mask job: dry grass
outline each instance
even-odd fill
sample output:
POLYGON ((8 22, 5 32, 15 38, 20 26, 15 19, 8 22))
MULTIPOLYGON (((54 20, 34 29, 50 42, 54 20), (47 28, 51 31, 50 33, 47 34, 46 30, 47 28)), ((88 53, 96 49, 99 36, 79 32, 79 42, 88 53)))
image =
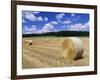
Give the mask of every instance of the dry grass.
POLYGON ((64 39, 67 37, 61 37, 59 41, 59 38, 50 37, 50 38, 48 37, 44 39, 45 38, 41 37, 39 38, 23 38, 23 49, 22 68, 26 69, 27 68, 39 68, 54 67, 61 67, 76 66, 85 66, 89 65, 89 38, 87 37, 80 37, 80 38, 82 41, 84 45, 85 51, 84 49, 83 58, 76 60, 65 59, 61 57, 61 53, 62 53, 61 47, 62 45, 61 46, 62 41, 60 41, 64 39), (29 39, 27 40, 33 40, 32 45, 27 45, 25 42, 25 40, 29 39))

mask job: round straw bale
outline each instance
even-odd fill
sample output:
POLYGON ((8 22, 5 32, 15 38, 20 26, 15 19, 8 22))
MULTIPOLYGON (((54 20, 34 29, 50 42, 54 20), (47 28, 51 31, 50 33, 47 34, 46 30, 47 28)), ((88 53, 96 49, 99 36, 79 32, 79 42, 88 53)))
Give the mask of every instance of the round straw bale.
POLYGON ((69 59, 67 58, 72 59, 77 59, 81 57, 82 57, 82 56, 84 49, 83 45, 80 39, 76 37, 69 37, 65 39, 64 40, 62 44, 62 57, 66 58, 69 59))
POLYGON ((46 39, 47 44, 49 41, 49 39, 46 39))
POLYGON ((25 40, 26 45, 27 44, 29 40, 25 40))
POLYGON ((32 45, 32 40, 28 40, 28 45, 32 45))

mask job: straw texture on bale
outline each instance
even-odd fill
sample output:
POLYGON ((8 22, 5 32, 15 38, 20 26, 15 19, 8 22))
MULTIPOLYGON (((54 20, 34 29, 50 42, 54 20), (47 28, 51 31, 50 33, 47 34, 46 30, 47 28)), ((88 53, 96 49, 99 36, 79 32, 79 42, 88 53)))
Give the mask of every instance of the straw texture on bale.
POLYGON ((81 58, 83 53, 84 49, 83 45, 80 39, 75 37, 68 37, 70 38, 66 38, 63 42, 62 47, 62 57, 66 58, 69 59, 67 58, 72 59, 76 59, 81 58))

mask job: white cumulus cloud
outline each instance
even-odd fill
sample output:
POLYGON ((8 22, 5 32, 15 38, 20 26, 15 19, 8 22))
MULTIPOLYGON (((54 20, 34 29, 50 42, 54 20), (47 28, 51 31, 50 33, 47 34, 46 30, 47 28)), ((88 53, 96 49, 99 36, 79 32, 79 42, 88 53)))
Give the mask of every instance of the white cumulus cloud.
POLYGON ((30 26, 32 27, 24 26, 24 32, 27 33, 36 33, 37 31, 37 29, 35 25, 30 26))
POLYGON ((34 14, 38 14, 40 12, 24 12, 24 13, 23 17, 31 21, 48 21, 48 18, 47 17, 43 18, 44 17, 40 16, 39 17, 34 14))
POLYGON ((57 25, 59 23, 56 21, 51 21, 50 23, 54 25, 57 25))
MULTIPOLYGON (((63 13, 59 14, 57 14, 56 17, 57 21, 62 24, 68 24, 72 22, 73 21, 64 19, 65 14, 63 13)), ((74 15, 74 14, 73 13, 73 15, 74 15)))
POLYGON ((57 14, 56 17, 58 19, 62 19, 65 14, 63 13, 59 14, 57 14))
POLYGON ((42 29, 38 31, 38 33, 42 33, 51 32, 53 30, 54 26, 52 24, 48 23, 47 24, 46 23, 42 29))
POLYGON ((24 14, 25 18, 29 20, 34 21, 36 20, 36 16, 30 12, 24 12, 24 14))
POLYGON ((70 26, 70 30, 71 30, 75 31, 73 30, 78 31, 89 31, 89 22, 87 22, 83 24, 79 23, 75 24, 70 26))
POLYGON ((70 15, 73 17, 76 15, 73 13, 70 15))
POLYGON ((36 11, 34 12, 32 13, 34 14, 39 14, 41 12, 36 11))
POLYGON ((48 21, 48 18, 46 17, 43 19, 46 21, 48 21))
POLYGON ((40 15, 38 18, 37 16, 37 21, 43 21, 43 19, 40 15))

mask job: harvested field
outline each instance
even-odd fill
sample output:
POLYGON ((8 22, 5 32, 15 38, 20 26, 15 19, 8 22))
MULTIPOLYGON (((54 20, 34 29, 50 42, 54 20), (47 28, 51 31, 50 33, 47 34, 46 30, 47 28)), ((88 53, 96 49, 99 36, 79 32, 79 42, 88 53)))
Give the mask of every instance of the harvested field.
POLYGON ((89 65, 89 37, 78 37, 80 38, 82 42, 84 47, 84 51, 82 57, 76 60, 67 58, 64 58, 60 55, 62 55, 62 48, 61 50, 62 45, 61 45, 64 39, 68 38, 66 37, 30 37, 26 38, 23 38, 23 50, 22 63, 22 67, 23 69, 36 68, 44 68, 48 67, 46 68, 53 67, 67 67, 71 66, 69 67, 74 66, 85 66, 89 65), (28 45, 25 41, 28 40, 32 40, 32 45, 28 45))

